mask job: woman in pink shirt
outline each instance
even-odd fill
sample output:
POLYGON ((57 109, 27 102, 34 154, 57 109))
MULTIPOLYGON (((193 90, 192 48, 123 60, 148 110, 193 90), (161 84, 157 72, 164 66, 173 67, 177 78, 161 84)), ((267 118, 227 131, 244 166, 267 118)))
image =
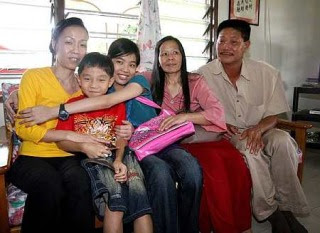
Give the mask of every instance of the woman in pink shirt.
MULTIPOLYGON (((249 171, 240 153, 225 139, 222 139, 217 141, 187 144, 183 146, 192 153, 198 160, 203 169, 204 187, 200 210, 200 230, 202 233, 211 232, 212 228, 217 232, 230 233, 251 232, 251 210, 250 206, 251 192, 251 180, 249 171)), ((198 74, 187 72, 185 52, 179 40, 171 36, 167 36, 160 40, 157 44, 155 51, 155 57, 151 81, 154 101, 161 105, 165 109, 171 109, 178 115, 170 117, 162 122, 161 127, 164 130, 176 124, 188 121, 200 126, 207 131, 218 133, 222 133, 226 131, 225 117, 222 105, 209 88, 203 77, 198 74)))

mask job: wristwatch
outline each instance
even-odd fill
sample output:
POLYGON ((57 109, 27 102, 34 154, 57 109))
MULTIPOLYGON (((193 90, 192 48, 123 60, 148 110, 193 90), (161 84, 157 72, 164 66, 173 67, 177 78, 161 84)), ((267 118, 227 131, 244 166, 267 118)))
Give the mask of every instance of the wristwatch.
POLYGON ((68 113, 65 109, 65 105, 64 104, 60 104, 59 111, 59 113, 58 118, 63 121, 67 120, 69 117, 69 111, 68 113))

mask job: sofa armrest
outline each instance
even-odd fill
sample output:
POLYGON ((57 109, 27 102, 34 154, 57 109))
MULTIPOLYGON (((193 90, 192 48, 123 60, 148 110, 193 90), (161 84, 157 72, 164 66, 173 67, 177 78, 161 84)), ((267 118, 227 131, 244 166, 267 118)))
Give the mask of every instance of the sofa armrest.
POLYGON ((307 129, 313 128, 312 124, 306 122, 298 121, 291 121, 280 119, 279 119, 277 124, 277 128, 288 130, 292 132, 294 132, 294 137, 302 153, 302 159, 298 166, 298 174, 297 174, 300 181, 301 182, 302 182, 303 170, 304 163, 306 151, 306 133, 307 129))
POLYGON ((277 127, 282 129, 293 130, 299 130, 297 129, 305 130, 309 129, 313 127, 312 124, 308 123, 309 122, 295 121, 291 121, 280 119, 279 119, 277 123, 277 127))

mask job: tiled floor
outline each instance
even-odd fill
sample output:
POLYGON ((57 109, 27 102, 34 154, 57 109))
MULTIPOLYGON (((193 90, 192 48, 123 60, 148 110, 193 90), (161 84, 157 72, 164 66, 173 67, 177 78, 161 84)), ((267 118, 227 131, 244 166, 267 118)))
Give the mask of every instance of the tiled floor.
MULTIPOLYGON (((307 149, 307 154, 305 163, 304 168, 303 180, 302 185, 308 200, 311 211, 310 216, 299 219, 307 229, 311 233, 320 233, 320 149, 307 149)), ((271 233, 271 227, 268 222, 260 223, 253 221, 253 233, 271 233)))

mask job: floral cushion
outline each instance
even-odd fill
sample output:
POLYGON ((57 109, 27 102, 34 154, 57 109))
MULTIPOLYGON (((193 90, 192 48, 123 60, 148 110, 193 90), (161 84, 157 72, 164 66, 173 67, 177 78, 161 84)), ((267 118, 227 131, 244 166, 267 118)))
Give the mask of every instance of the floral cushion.
MULTIPOLYGON (((7 187, 7 195, 9 206, 9 210, 8 214, 9 218, 9 224, 12 226, 20 225, 22 221, 23 213, 27 194, 22 191, 10 183, 7 187)), ((19 145, 20 147, 21 142, 17 135, 16 134, 14 128, 8 118, 6 109, 4 109, 4 116, 5 124, 8 130, 9 130, 13 133, 12 136, 12 143, 13 147, 12 152, 12 161, 10 162, 14 162, 18 155, 19 145)), ((3 102, 5 102, 12 91, 18 89, 19 85, 19 84, 2 83, 2 88, 3 102)))

